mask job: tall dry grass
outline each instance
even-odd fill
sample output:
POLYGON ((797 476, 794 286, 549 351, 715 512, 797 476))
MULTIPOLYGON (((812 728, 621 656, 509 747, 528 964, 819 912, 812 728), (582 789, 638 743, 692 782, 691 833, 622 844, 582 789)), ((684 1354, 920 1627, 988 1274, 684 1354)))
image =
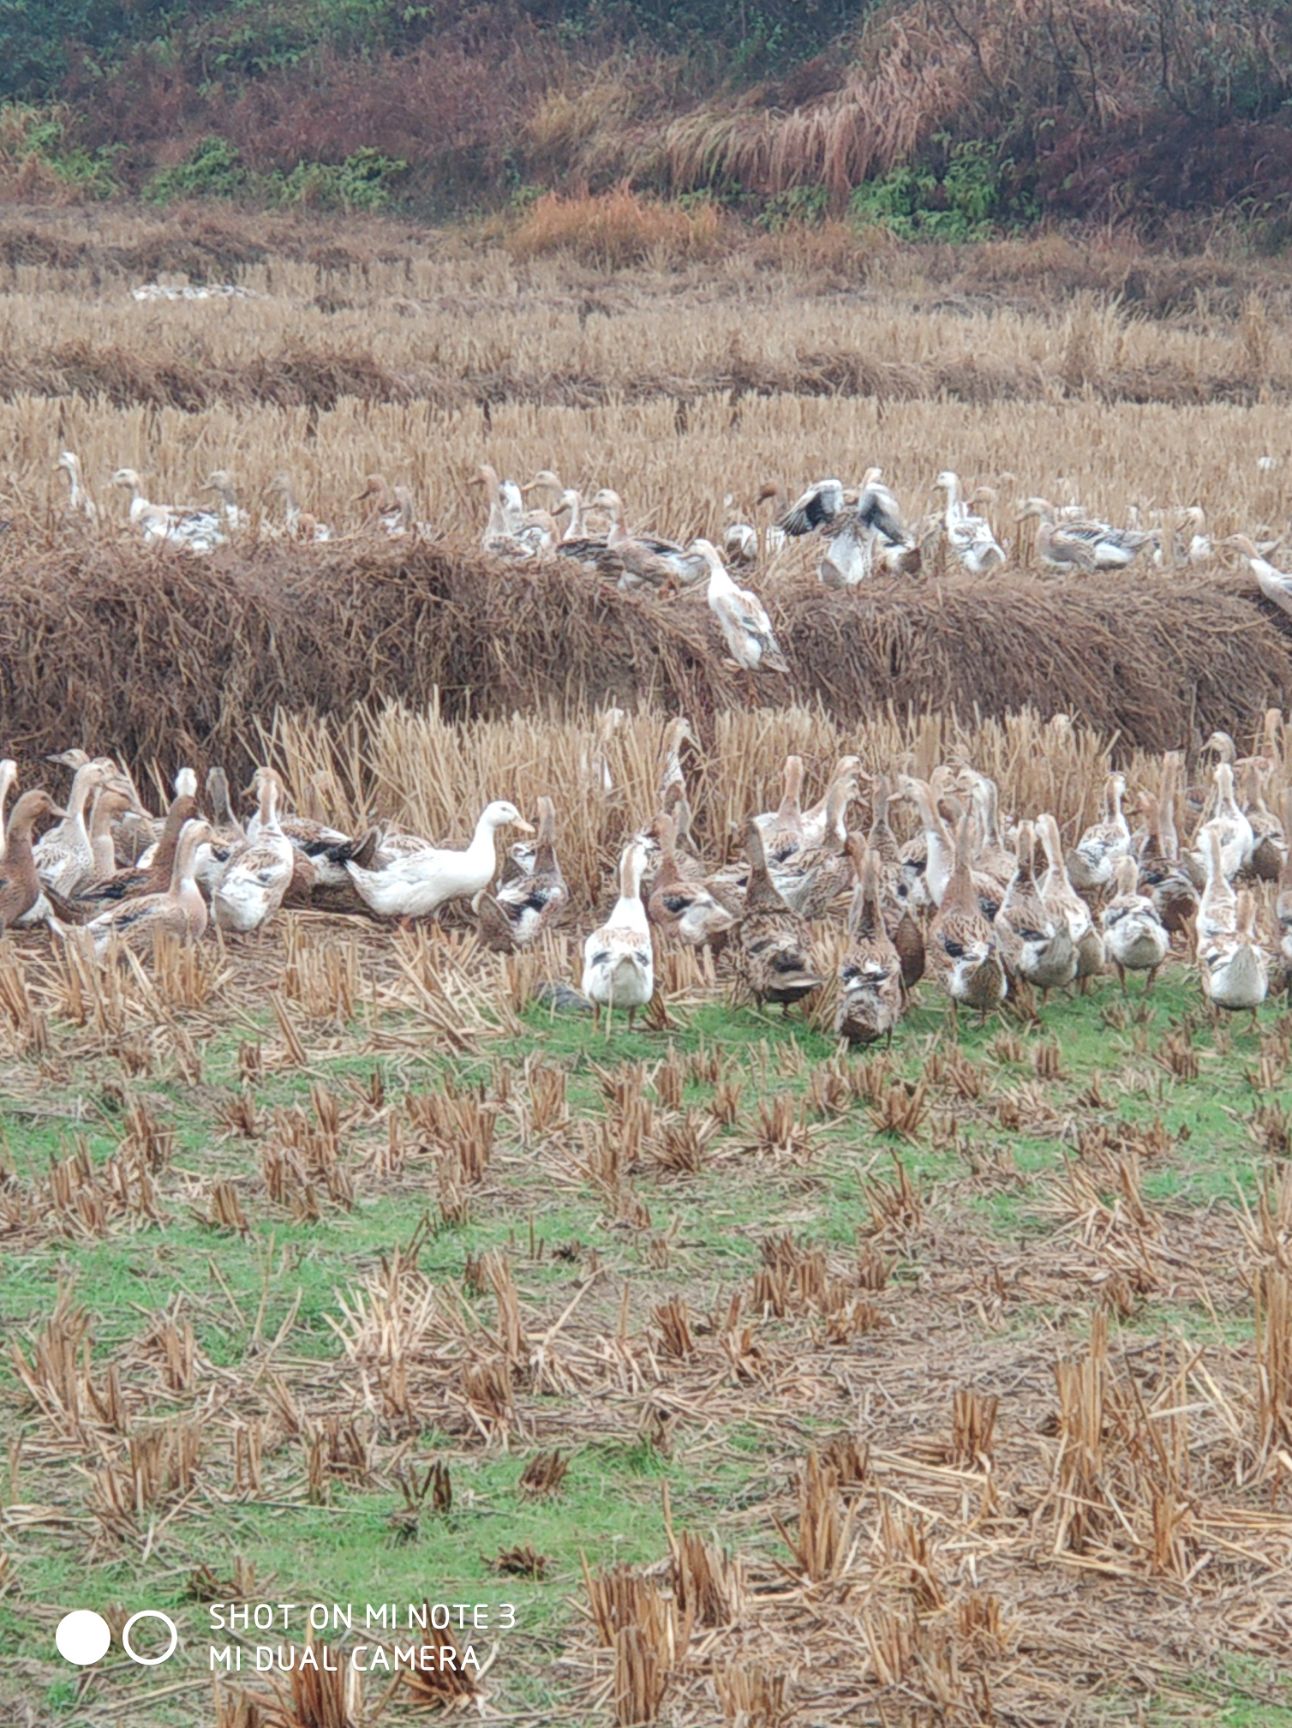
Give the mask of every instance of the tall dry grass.
POLYGON ((731 240, 731 228, 712 203, 689 208, 637 194, 624 184, 613 192, 597 196, 544 195, 531 206, 509 237, 508 247, 514 257, 522 260, 561 252, 597 269, 617 270, 654 261, 668 264, 714 258, 731 240))
MULTIPOLYGON (((682 538, 703 533, 720 540, 731 493, 734 513, 755 520, 758 489, 777 479, 791 492, 830 472, 853 478, 876 462, 914 520, 933 506, 930 484, 940 468, 953 465, 970 485, 992 483, 999 494, 989 513, 1016 563, 1030 544, 1015 540, 1013 513, 1020 497, 1072 493, 1112 521, 1125 521, 1132 504, 1146 510, 1201 504, 1217 536, 1267 523, 1282 530, 1292 507, 1292 432, 1281 406, 1131 407, 1089 399, 987 404, 800 395, 741 396, 725 391, 680 403, 672 396, 580 406, 509 402, 443 407, 424 400, 374 405, 343 397, 332 409, 217 406, 197 412, 25 394, 0 405, 0 436, 6 451, 0 511, 58 528, 66 488, 53 469, 60 448, 75 448, 109 522, 124 523, 127 499, 105 483, 121 464, 139 469, 150 498, 195 503, 199 485, 217 464, 232 469, 245 505, 269 510, 265 487, 280 468, 290 469, 302 504, 342 533, 357 531, 364 516, 354 497, 371 471, 412 486, 420 515, 451 532, 474 536, 484 528, 480 495, 467 484, 483 459, 523 481, 545 466, 588 493, 610 484, 624 496, 631 523, 682 538)), ((814 565, 818 546, 804 541, 762 582, 776 583, 781 572, 814 565)))

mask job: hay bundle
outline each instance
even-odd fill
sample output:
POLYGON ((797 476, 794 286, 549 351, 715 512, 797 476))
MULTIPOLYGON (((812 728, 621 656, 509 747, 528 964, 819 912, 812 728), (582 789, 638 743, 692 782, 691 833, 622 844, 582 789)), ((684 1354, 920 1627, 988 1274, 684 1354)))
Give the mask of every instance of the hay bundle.
MULTIPOLYGON (((669 599, 627 597, 561 560, 535 570, 499 566, 466 544, 227 547, 205 561, 108 540, 50 544, 15 531, 0 539, 0 700, 5 748, 27 764, 73 741, 119 750, 134 761, 223 760, 240 772, 252 758, 255 729, 278 709, 342 718, 358 703, 397 697, 416 707, 439 698, 445 718, 570 714, 609 701, 627 707, 647 701, 705 722, 742 702, 741 685, 724 657, 700 592, 669 599)), ((1063 711, 1151 750, 1178 746, 1199 729, 1252 730, 1265 704, 1292 707, 1292 637, 1240 578, 1105 577, 1063 587, 1019 575, 982 582, 872 585, 859 594, 830 594, 808 580, 762 584, 792 670, 758 683, 760 702, 817 701, 843 723, 865 717, 891 702, 900 708, 1000 715, 1025 707, 1063 711)))

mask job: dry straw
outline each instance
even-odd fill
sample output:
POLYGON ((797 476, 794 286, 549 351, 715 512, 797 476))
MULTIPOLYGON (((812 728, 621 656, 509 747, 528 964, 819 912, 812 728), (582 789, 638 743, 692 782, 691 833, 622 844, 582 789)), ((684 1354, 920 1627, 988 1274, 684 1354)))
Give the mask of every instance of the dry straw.
MULTIPOLYGON (((8 745, 28 766, 73 742, 120 751, 134 764, 216 761, 242 774, 257 757, 254 730, 281 709, 348 722, 356 705, 396 697, 418 709, 440 704, 448 716, 569 715, 608 704, 655 704, 711 728, 713 716, 743 706, 740 679, 720 651, 702 595, 639 599, 600 586, 579 567, 556 562, 527 574, 501 567, 464 545, 286 550, 267 546, 198 562, 100 543, 0 553, 0 657, 5 665, 8 745)), ((860 595, 827 593, 808 577, 769 588, 768 600, 792 670, 757 685, 761 704, 817 703, 839 722, 857 722, 889 707, 1000 716, 1029 705, 1047 714, 1060 708, 1088 726, 1154 750, 1186 746, 1200 729, 1251 730, 1265 706, 1292 707, 1292 659, 1287 632, 1242 579, 1093 577, 1079 586, 1054 587, 1021 575, 918 585, 877 583, 860 595)), ((352 739, 337 767, 357 767, 352 739)))

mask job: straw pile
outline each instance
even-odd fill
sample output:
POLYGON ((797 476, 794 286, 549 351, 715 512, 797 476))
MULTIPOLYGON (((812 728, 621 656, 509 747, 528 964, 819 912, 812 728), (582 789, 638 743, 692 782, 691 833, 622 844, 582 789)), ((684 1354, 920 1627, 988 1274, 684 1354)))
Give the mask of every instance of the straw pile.
MULTIPOLYGON (((440 697, 445 717, 568 714, 609 701, 626 707, 648 700, 700 722, 745 700, 745 684, 724 657, 701 592, 667 600, 629 598, 561 561, 533 571, 498 566, 462 544, 231 548, 203 561, 106 542, 31 548, 12 534, 0 554, 0 687, 8 751, 30 760, 77 737, 112 742, 131 759, 246 762, 255 726, 280 709, 343 718, 356 703, 395 696, 416 707, 440 697)), ((875 584, 860 594, 829 594, 810 580, 766 580, 763 590, 791 662, 791 675, 757 682, 759 703, 818 702, 841 721, 861 719, 884 705, 997 716, 1029 705, 1045 714, 1062 708, 1092 727, 1150 749, 1170 748, 1214 727, 1251 731, 1265 705, 1292 706, 1292 637, 1238 577, 1155 581, 1112 576, 1064 587, 1013 575, 986 583, 875 584)))

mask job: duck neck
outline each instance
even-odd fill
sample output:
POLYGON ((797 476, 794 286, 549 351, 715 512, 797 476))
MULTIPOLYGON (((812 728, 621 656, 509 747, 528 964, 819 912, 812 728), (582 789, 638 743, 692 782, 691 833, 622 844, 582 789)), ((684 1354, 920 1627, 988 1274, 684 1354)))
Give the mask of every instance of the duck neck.
POLYGON ((534 857, 534 873, 553 873, 556 868, 555 843, 555 819, 553 807, 545 803, 540 810, 534 857))
POLYGON ((267 775, 262 782, 259 798, 258 819, 258 828, 260 833, 281 834, 278 817, 278 782, 271 776, 267 775))
POLYGON ((229 827, 234 825, 227 781, 222 771, 214 771, 208 778, 207 791, 213 817, 216 824, 221 827, 229 827))
POLYGON ((77 836, 88 844, 89 838, 84 819, 85 807, 96 777, 93 764, 86 764, 75 771, 66 811, 66 824, 77 836))

